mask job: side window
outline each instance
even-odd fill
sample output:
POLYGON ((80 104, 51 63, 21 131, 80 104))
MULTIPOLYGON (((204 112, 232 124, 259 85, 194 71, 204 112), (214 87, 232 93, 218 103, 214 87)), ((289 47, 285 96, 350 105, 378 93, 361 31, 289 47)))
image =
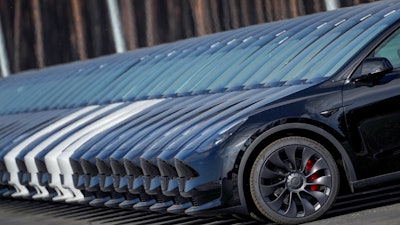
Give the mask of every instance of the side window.
POLYGON ((400 66, 400 30, 398 30, 394 33, 379 46, 374 52, 372 56, 375 57, 384 57, 388 59, 392 64, 394 68, 399 68, 400 66))

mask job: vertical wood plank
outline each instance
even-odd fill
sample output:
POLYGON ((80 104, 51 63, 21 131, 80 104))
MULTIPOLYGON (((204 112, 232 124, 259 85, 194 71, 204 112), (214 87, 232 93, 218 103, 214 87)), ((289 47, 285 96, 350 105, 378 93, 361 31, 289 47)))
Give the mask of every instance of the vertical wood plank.
POLYGON ((43 36, 42 27, 42 20, 41 15, 40 4, 39 0, 32 0, 32 6, 31 4, 32 10, 32 15, 34 23, 35 33, 35 53, 36 57, 37 65, 39 68, 43 68, 45 65, 45 59, 44 52, 43 39, 42 34, 43 36))
POLYGON ((23 0, 15 0, 14 11, 14 24, 13 28, 14 38, 13 47, 14 51, 13 62, 13 68, 14 72, 19 72, 21 67, 20 66, 20 53, 21 51, 20 46, 21 40, 20 42, 21 36, 20 32, 21 16, 21 1, 23 0))
POLYGON ((125 41, 126 39, 128 49, 132 50, 138 48, 138 42, 136 26, 136 21, 135 14, 134 10, 135 10, 131 0, 122 0, 120 1, 121 7, 121 14, 123 30, 125 35, 125 41))
POLYGON ((72 38, 74 38, 76 42, 78 55, 80 60, 88 59, 87 58, 86 46, 85 41, 85 36, 81 11, 81 5, 80 0, 71 0, 72 12, 73 16, 74 32, 75 36, 72 38))

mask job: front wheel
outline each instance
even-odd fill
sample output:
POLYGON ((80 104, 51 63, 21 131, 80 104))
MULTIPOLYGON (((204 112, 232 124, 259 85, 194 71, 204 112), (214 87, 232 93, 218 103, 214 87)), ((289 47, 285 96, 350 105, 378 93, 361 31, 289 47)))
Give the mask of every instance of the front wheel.
POLYGON ((250 190, 253 201, 258 210, 267 218, 281 224, 295 224, 302 223, 314 220, 323 215, 332 205, 338 193, 340 177, 337 166, 333 158, 327 149, 320 144, 310 139, 301 137, 287 137, 278 140, 270 144, 260 152, 251 168, 250 181, 250 190))

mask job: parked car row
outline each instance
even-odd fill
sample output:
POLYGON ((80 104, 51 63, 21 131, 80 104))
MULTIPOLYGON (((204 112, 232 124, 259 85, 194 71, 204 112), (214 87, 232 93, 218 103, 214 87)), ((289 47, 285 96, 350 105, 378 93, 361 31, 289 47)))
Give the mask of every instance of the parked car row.
POLYGON ((400 3, 396 1, 379 1, 358 6, 271 23, 258 25, 115 55, 25 72, 0 80, 0 182, 2 195, 11 197, 85 204, 194 215, 216 213, 231 213, 251 215, 259 219, 268 219, 283 224, 296 224, 318 219, 332 206, 341 188, 352 191, 398 179, 400 175, 400 81, 399 77, 400 57, 400 3))

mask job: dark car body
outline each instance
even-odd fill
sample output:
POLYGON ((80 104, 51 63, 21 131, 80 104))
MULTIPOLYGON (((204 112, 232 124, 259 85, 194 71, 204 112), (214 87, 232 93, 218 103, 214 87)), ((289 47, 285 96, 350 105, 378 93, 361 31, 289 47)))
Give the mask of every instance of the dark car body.
POLYGON ((145 49, 23 73, 0 81, 0 172, 3 191, 14 197, 27 197, 48 191, 63 200, 101 205, 195 215, 224 212, 258 215, 284 224, 301 223, 319 218, 332 205, 341 187, 349 187, 350 191, 398 179, 400 166, 400 78, 400 4, 396 1, 383 1, 267 24, 253 26, 145 49), (114 104, 115 108, 103 112, 98 110, 114 104), (58 170, 51 169, 58 165, 58 170))

